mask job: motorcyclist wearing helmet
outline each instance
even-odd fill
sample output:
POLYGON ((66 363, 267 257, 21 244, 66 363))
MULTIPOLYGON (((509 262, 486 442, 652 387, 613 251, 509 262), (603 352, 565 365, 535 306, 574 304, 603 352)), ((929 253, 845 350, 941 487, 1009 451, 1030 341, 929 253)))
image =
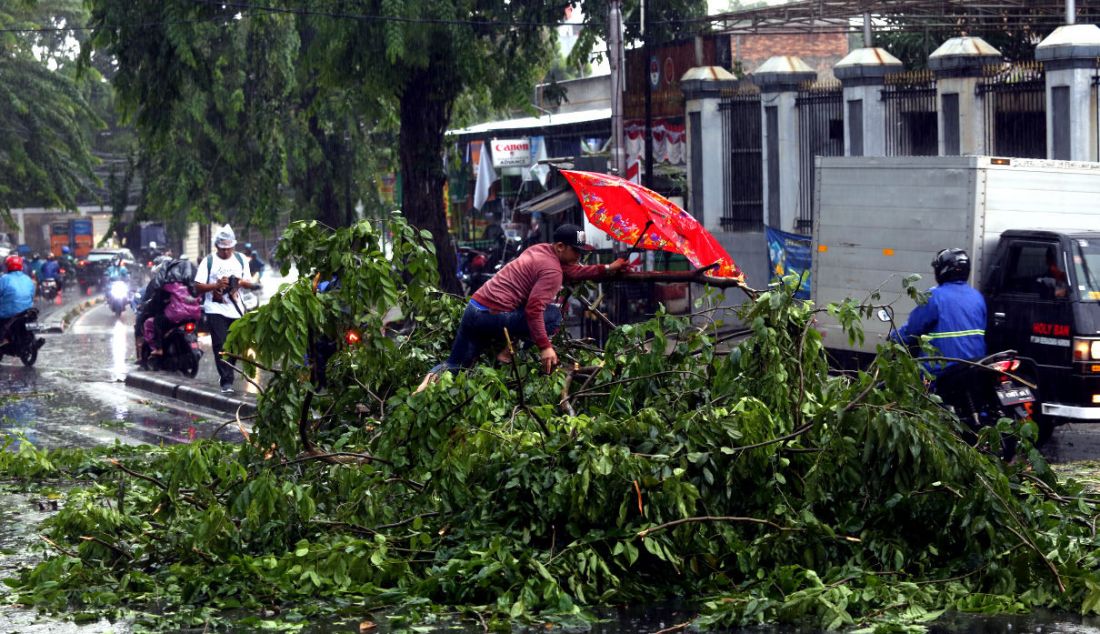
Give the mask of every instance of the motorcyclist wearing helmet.
POLYGON ((24 272, 34 280, 36 281, 41 279, 41 269, 44 263, 39 253, 38 252, 34 252, 29 262, 24 262, 24 272))
MULTIPOLYGON (((949 248, 940 251, 932 262, 937 286, 931 289, 930 297, 925 304, 917 306, 910 314, 907 323, 891 337, 906 345, 915 345, 920 337, 925 337, 939 350, 940 356, 968 360, 978 359, 986 356, 985 332, 987 311, 983 296, 967 283, 971 269, 970 257, 963 249, 949 248)), ((947 365, 932 364, 927 367, 937 377, 947 365)))
POLYGON ((50 279, 59 280, 60 274, 60 264, 57 260, 56 256, 51 252, 47 257, 46 263, 42 264, 40 275, 40 280, 50 279))
POLYGON ((71 249, 67 246, 62 246, 61 254, 58 258, 62 273, 62 281, 67 284, 75 278, 75 272, 76 268, 71 256, 71 249))
POLYGON ((7 336, 8 320, 33 307, 35 292, 35 282, 23 272, 24 265, 22 257, 14 254, 8 256, 5 260, 5 269, 7 273, 0 277, 0 344, 5 343, 7 336))

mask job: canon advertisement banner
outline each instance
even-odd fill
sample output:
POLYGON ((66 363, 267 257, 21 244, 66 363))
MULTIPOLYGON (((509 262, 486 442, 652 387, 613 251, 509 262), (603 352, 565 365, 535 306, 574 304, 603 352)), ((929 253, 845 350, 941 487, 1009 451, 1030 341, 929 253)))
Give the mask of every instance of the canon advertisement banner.
POLYGON ((494 139, 490 141, 492 163, 494 168, 515 167, 525 167, 531 164, 531 146, 529 138, 519 139, 494 139))

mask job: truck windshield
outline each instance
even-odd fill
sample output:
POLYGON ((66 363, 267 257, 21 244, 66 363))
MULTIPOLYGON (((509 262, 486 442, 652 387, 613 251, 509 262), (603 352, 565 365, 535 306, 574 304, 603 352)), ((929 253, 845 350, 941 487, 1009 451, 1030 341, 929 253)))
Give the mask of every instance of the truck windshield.
POLYGON ((1074 239, 1073 244, 1073 259, 1076 275, 1076 279, 1082 301, 1100 301, 1100 241, 1081 239, 1074 239))

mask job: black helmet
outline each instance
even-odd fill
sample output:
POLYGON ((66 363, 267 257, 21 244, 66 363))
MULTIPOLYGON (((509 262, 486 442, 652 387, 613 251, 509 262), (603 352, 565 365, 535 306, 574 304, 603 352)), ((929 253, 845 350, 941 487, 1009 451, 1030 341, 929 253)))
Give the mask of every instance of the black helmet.
POLYGON ((963 249, 954 248, 940 250, 931 264, 934 271, 937 284, 942 284, 954 281, 967 282, 971 269, 970 259, 968 255, 963 249))

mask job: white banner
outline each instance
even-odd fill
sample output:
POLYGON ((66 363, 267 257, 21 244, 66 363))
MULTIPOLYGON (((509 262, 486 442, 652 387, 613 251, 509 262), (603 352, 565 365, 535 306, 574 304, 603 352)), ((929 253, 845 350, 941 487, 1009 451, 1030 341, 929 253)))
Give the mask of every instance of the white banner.
POLYGON ((528 167, 531 163, 531 147, 529 138, 520 139, 494 139, 490 141, 492 160, 492 165, 497 168, 508 167, 528 167))

